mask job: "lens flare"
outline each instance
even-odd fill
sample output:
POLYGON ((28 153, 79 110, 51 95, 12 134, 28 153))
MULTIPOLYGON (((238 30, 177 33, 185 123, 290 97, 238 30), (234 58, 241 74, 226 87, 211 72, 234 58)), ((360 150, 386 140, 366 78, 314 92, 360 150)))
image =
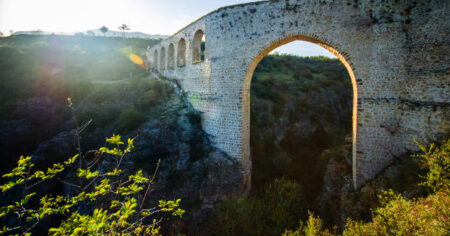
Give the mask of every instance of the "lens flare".
POLYGON ((129 59, 134 63, 145 69, 146 67, 147 69, 147 65, 145 61, 139 56, 135 54, 130 54, 129 59))

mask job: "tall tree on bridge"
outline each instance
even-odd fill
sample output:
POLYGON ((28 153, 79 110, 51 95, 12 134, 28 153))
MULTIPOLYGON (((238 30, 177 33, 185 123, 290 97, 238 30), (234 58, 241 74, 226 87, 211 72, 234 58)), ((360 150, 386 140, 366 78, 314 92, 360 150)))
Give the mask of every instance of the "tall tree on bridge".
POLYGON ((122 31, 122 35, 124 39, 125 36, 125 31, 129 31, 130 29, 128 25, 124 24, 123 24, 117 28, 122 31))

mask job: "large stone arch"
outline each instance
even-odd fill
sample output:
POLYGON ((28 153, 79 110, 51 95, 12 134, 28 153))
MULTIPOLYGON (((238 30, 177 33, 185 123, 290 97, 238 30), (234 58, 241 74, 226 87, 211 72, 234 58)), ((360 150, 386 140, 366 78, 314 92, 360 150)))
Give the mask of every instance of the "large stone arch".
POLYGON ((241 190, 249 189, 251 166, 247 141, 249 136, 248 117, 245 113, 248 109, 248 89, 252 72, 262 57, 273 48, 292 40, 299 39, 319 44, 337 55, 347 68, 352 79, 354 93, 353 152, 353 178, 355 186, 360 186, 382 171, 398 156, 410 150, 417 150, 412 137, 424 143, 437 138, 449 127, 450 105, 448 79, 448 66, 450 61, 448 32, 450 28, 448 17, 450 1, 434 0, 417 3, 405 0, 368 1, 300 0, 281 0, 277 1, 262 1, 223 7, 196 20, 160 43, 148 49, 151 59, 153 50, 172 42, 177 42, 182 38, 186 38, 186 55, 192 55, 192 41, 198 29, 202 29, 207 39, 205 61, 201 63, 192 63, 192 56, 187 56, 185 67, 177 67, 174 72, 160 70, 160 74, 177 79, 185 91, 193 107, 201 112, 202 125, 214 145, 228 154, 239 166, 243 181, 235 186, 241 190))
MULTIPOLYGON (((242 134, 242 145, 244 156, 244 162, 249 162, 245 165, 251 165, 250 146, 250 90, 253 74, 260 61, 273 50, 281 46, 297 40, 305 41, 317 44, 326 49, 336 56, 346 68, 352 83, 353 95, 352 118, 352 170, 354 187, 357 187, 357 170, 356 166, 357 158, 357 147, 356 143, 357 138, 358 102, 358 88, 355 75, 349 59, 328 43, 326 43, 316 38, 302 35, 291 35, 280 38, 282 39, 267 42, 267 44, 261 45, 262 50, 254 57, 247 70, 242 85, 241 99, 242 107, 242 122, 241 127, 243 127, 242 134)), ((245 176, 246 185, 250 186, 251 176, 245 176)))

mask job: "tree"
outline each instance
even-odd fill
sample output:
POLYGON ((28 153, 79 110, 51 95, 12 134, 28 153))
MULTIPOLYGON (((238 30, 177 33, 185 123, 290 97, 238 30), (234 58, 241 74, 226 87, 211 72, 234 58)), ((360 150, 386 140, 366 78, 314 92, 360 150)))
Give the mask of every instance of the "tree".
POLYGON ((128 25, 124 24, 123 24, 117 28, 122 31, 122 36, 125 37, 125 31, 129 31, 130 29, 128 25))
POLYGON ((0 37, 3 37, 4 36, 3 32, 0 31, 0 37))
POLYGON ((62 221, 58 226, 50 228, 48 234, 53 235, 160 235, 159 230, 163 215, 168 214, 181 217, 185 211, 179 208, 180 199, 170 201, 160 200, 157 206, 153 207, 146 206, 146 199, 149 195, 154 184, 159 165, 158 161, 155 171, 151 176, 147 176, 140 170, 132 174, 124 168, 122 164, 128 155, 134 148, 134 138, 123 141, 118 134, 106 139, 107 145, 96 150, 85 152, 81 149, 80 142, 81 134, 91 121, 79 126, 70 99, 67 100, 72 111, 76 128, 75 132, 78 144, 76 154, 68 158, 63 163, 56 163, 47 169, 39 170, 32 161, 30 157, 20 157, 16 168, 2 177, 10 180, 0 186, 0 191, 4 192, 14 189, 23 195, 13 204, 0 207, 0 218, 9 217, 5 222, 13 225, 0 226, 0 234, 30 235, 29 232, 38 225, 50 223, 46 219, 54 216, 62 217, 62 221), (39 190, 39 185, 51 183, 58 180, 75 191, 64 195, 46 193, 39 190))
POLYGON ((104 35, 105 36, 106 36, 106 32, 107 33, 109 29, 105 26, 102 26, 100 29, 100 30, 104 35))
POLYGON ((444 140, 440 147, 432 143, 428 149, 424 146, 419 143, 415 140, 416 144, 421 148, 422 153, 413 156, 421 159, 422 165, 426 167, 428 171, 427 175, 422 177, 425 181, 420 184, 429 188, 435 192, 441 191, 450 192, 450 139, 448 140, 444 140))
MULTIPOLYGON (((416 142, 423 152, 412 157, 419 157, 424 166, 428 171, 426 176, 423 176, 424 180, 421 184, 430 188, 433 193, 425 197, 417 198, 410 200, 405 199, 401 194, 396 193, 391 189, 387 191, 383 191, 378 195, 381 206, 373 210, 372 220, 368 222, 357 221, 350 218, 347 219, 345 229, 342 235, 346 236, 367 235, 448 235, 449 224, 450 194, 450 140, 444 140, 440 146, 433 144, 428 148, 416 142)), ((336 235, 323 227, 323 221, 311 214, 306 224, 300 221, 300 227, 295 231, 287 230, 283 236, 317 235, 322 236, 336 235)))

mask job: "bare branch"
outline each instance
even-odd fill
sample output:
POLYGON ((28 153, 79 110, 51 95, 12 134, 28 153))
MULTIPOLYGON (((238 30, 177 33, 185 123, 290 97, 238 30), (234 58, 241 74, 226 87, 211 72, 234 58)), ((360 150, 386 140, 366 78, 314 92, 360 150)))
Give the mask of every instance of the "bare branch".
POLYGON ((161 159, 158 159, 157 165, 152 177, 149 181, 147 188, 140 205, 140 210, 142 213, 142 209, 146 198, 148 193, 152 187, 158 171, 161 161, 161 159))
POLYGON ((81 188, 81 186, 76 185, 63 180, 59 178, 56 178, 63 183, 74 187, 81 188))

